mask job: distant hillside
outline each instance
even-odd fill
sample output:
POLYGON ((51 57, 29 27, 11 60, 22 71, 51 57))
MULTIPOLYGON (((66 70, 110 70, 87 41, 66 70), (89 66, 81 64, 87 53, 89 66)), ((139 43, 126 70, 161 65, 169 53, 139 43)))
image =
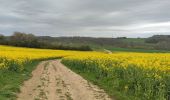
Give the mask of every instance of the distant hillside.
POLYGON ((170 35, 155 35, 151 37, 146 39, 145 42, 147 43, 154 44, 154 48, 158 50, 170 50, 170 35))
POLYGON ((39 36, 38 39, 39 41, 44 42, 48 42, 53 44, 57 44, 72 45, 88 45, 94 48, 98 49, 102 49, 106 47, 111 47, 128 48, 136 48, 141 49, 139 48, 148 49, 152 49, 152 48, 150 45, 149 48, 147 43, 145 43, 145 38, 126 38, 124 37, 120 38, 122 37, 116 38, 100 38, 84 37, 55 37, 43 36, 39 36))
POLYGON ((38 36, 38 40, 41 41, 56 43, 72 44, 90 44, 105 45, 116 45, 123 42, 122 41, 121 39, 111 38, 99 38, 85 37, 56 37, 42 36, 38 36))

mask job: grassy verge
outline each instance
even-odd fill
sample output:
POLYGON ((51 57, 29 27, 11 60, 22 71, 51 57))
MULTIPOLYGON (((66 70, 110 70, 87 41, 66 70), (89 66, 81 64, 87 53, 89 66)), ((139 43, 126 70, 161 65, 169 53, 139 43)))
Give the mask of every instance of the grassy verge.
POLYGON ((31 77, 31 73, 33 69, 35 69, 38 64, 41 61, 39 60, 35 61, 33 61, 30 63, 25 64, 25 69, 23 71, 17 72, 6 70, 0 70, 0 100, 12 100, 16 99, 16 92, 17 94, 20 90, 20 87, 24 81, 30 78, 31 77))
POLYGON ((91 71, 89 71, 85 69, 81 70, 77 67, 74 67, 77 65, 70 65, 65 62, 62 61, 62 63, 68 67, 70 69, 76 73, 82 76, 82 77, 96 85, 97 85, 101 88, 105 90, 112 99, 119 100, 138 100, 138 98, 130 97, 128 94, 128 96, 124 93, 123 92, 119 92, 119 91, 114 89, 113 85, 114 83, 113 84, 113 79, 109 78, 110 77, 100 78, 100 75, 97 73, 95 73, 91 71))

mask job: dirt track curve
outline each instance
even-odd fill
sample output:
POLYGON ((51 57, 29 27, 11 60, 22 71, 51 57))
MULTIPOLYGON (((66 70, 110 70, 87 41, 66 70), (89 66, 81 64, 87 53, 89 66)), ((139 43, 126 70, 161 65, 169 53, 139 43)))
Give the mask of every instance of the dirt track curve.
POLYGON ((97 86, 93 85, 87 81, 77 74, 73 72, 62 64, 61 65, 60 60, 51 60, 47 61, 44 61, 40 63, 37 67, 32 73, 32 78, 26 81, 25 81, 23 86, 21 86, 21 92, 16 96, 18 96, 17 100, 111 100, 108 96, 103 90, 98 88, 97 86))

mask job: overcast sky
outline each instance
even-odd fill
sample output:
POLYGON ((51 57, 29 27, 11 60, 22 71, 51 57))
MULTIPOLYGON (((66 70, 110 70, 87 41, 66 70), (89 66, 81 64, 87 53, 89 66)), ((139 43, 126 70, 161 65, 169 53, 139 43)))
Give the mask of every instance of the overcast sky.
POLYGON ((106 37, 115 37, 119 36, 136 37, 146 37, 150 36, 154 34, 170 34, 170 0, 0 0, 0 34, 11 35, 15 31, 25 32, 29 33, 33 33, 36 35, 64 36, 85 36, 106 37))

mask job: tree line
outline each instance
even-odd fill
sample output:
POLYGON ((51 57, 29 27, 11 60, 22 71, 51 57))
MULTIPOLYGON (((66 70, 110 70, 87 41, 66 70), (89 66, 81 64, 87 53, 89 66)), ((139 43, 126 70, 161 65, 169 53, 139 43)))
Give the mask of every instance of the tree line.
POLYGON ((69 50, 75 50, 86 51, 90 51, 93 50, 89 47, 91 46, 85 45, 74 46, 68 45, 58 44, 54 44, 50 42, 39 41, 38 37, 32 34, 28 34, 21 32, 14 32, 12 36, 5 36, 0 34, 0 44, 3 45, 8 45, 20 47, 38 48, 47 49, 54 49, 69 50))
POLYGON ((28 34, 21 32, 14 32, 12 36, 6 36, 0 35, 0 44, 23 47, 35 48, 52 49, 72 50, 91 51, 93 46, 93 48, 98 47, 104 48, 108 47, 119 48, 141 49, 160 50, 170 50, 170 35, 155 35, 151 37, 147 38, 129 38, 125 37, 111 38, 101 38, 83 37, 59 37, 41 36, 36 36, 32 34, 28 34))

